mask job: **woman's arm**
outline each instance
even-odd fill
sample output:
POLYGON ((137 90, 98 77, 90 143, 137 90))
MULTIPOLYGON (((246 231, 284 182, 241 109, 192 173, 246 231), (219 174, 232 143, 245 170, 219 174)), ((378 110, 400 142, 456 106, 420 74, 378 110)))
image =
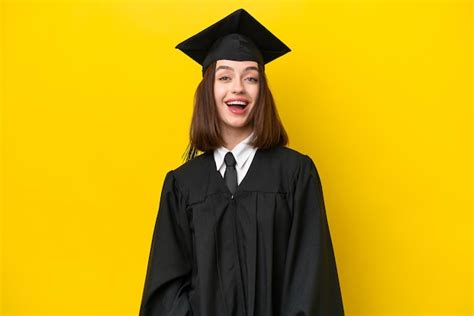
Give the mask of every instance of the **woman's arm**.
POLYGON ((343 305, 336 265, 325 208, 321 183, 316 167, 310 157, 305 155, 300 166, 295 175, 294 179, 293 190, 290 195, 293 216, 285 268, 282 308, 282 316, 337 316, 344 315, 343 305))
POLYGON ((188 292, 191 285, 192 259, 192 240, 186 213, 185 200, 176 183, 173 171, 168 171, 164 181, 157 218, 154 230, 143 294, 139 316, 178 316, 193 315, 188 298, 188 292))

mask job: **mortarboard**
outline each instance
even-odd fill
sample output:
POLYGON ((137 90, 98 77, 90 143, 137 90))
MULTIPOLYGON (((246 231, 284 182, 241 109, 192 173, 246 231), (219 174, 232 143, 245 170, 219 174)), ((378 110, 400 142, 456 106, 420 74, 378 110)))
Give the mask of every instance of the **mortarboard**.
POLYGON ((202 71, 203 75, 209 65, 213 62, 219 59, 226 59, 240 61, 244 61, 251 60, 263 65, 291 51, 288 47, 246 11, 243 9, 238 9, 232 13, 193 36, 178 44, 175 48, 179 49, 202 66, 202 71))

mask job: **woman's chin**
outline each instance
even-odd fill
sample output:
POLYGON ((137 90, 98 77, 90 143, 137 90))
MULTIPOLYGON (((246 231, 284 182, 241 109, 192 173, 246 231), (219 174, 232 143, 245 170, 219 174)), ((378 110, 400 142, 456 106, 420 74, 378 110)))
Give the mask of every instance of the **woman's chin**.
POLYGON ((249 124, 247 124, 246 120, 229 120, 223 124, 225 128, 232 129, 245 129, 249 128, 249 124))

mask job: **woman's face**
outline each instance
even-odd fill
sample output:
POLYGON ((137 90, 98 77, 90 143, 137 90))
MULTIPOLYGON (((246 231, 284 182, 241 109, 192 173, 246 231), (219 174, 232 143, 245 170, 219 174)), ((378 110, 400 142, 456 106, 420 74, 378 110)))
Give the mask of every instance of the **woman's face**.
POLYGON ((216 64, 214 87, 214 95, 218 113, 221 124, 221 128, 232 129, 240 129, 242 130, 251 129, 250 122, 247 121, 249 114, 255 105, 259 92, 259 74, 257 62, 253 61, 218 60, 216 64))

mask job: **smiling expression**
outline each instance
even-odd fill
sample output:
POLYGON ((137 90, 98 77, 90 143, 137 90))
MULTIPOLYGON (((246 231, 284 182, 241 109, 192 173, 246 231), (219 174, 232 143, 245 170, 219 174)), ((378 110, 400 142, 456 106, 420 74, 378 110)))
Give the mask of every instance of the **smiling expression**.
POLYGON ((259 90, 259 74, 257 62, 253 61, 218 60, 216 64, 214 87, 214 95, 218 113, 220 120, 221 128, 232 129, 245 129, 249 128, 248 117, 257 101, 259 90))

